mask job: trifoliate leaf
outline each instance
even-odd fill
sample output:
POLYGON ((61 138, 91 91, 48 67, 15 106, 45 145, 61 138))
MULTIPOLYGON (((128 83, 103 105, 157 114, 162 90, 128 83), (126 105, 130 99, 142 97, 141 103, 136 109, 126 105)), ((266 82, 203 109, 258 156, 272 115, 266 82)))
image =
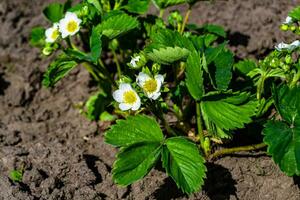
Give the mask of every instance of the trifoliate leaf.
POLYGON ((240 61, 234 65, 234 67, 237 71, 246 76, 248 73, 257 67, 256 63, 252 60, 246 59, 248 60, 244 60, 240 61))
POLYGON ((206 174, 205 174, 207 170, 205 164, 204 166, 205 161, 203 157, 201 156, 197 147, 194 143, 182 137, 174 137, 167 139, 163 147, 162 158, 163 166, 166 170, 167 174, 172 177, 172 178, 180 189, 185 193, 190 194, 194 192, 199 191, 204 183, 204 178, 206 178, 206 174))
POLYGON ((77 64, 77 62, 76 62, 70 58, 64 55, 62 55, 54 61, 52 62, 44 75, 43 82, 42 82, 44 86, 48 87, 52 87, 53 86, 61 79, 69 73, 77 64))
POLYGON ((110 103, 107 98, 107 96, 106 94, 102 92, 98 92, 98 93, 90 97, 86 103, 85 104, 86 115, 89 120, 95 120, 95 121, 99 120, 100 116, 105 110, 106 106, 110 103))
POLYGON ((216 68, 215 75, 215 79, 216 85, 218 90, 225 90, 227 89, 232 77, 232 68, 234 61, 233 54, 229 51, 223 51, 218 55, 217 59, 214 60, 214 63, 216 68))
POLYGON ((163 139, 163 135, 158 123, 154 119, 144 115, 137 115, 135 116, 130 116, 124 120, 117 120, 116 124, 112 126, 110 130, 106 132, 105 137, 105 141, 110 144, 116 146, 126 146, 137 143, 146 142, 161 142, 163 139))
POLYGON ((292 10, 290 11, 288 15, 294 19, 295 20, 299 21, 300 19, 300 6, 296 7, 292 10))
POLYGON ((158 142, 143 142, 141 143, 137 143, 121 149, 121 150, 117 155, 117 159, 114 164, 112 172, 114 181, 118 184, 125 186, 129 185, 135 181, 140 179, 147 175, 148 173, 155 164, 159 157, 162 149, 162 145, 158 142))
POLYGON ((53 3, 49 4, 45 9, 44 7, 43 13, 47 19, 54 23, 60 21, 58 20, 62 19, 64 12, 64 5, 59 3, 53 3))
POLYGON ((195 50, 194 52, 190 54, 186 63, 186 81, 185 79, 186 85, 192 97, 196 100, 200 100, 202 97, 204 93, 203 78, 203 74, 202 65, 205 64, 205 58, 204 56, 201 60, 200 57, 200 56, 195 50))
POLYGON ((118 14, 112 15, 102 22, 101 24, 97 25, 96 29, 98 33, 104 35, 110 39, 112 39, 124 34, 134 29, 139 27, 139 23, 136 18, 130 16, 124 13, 120 14, 118 14))
POLYGON ((264 137, 264 141, 268 146, 267 152, 271 155, 275 163, 279 165, 280 169, 289 176, 295 175, 300 176, 300 121, 296 121, 293 125, 283 122, 279 121, 269 121, 265 126, 263 131, 264 137))
POLYGON ((157 63, 162 64, 169 65, 177 61, 180 61, 186 59, 189 54, 189 50, 185 49, 186 48, 174 47, 167 47, 165 48, 155 49, 154 48, 152 52, 148 52, 147 55, 148 58, 157 63))
POLYGON ((128 11, 132 13, 141 14, 145 14, 148 10, 149 4, 149 0, 129 0, 127 4, 123 7, 128 11))
POLYGON ((34 46, 37 46, 42 47, 45 43, 45 29, 42 27, 36 27, 31 30, 30 44, 34 46))
POLYGON ((94 62, 98 62, 96 61, 100 58, 102 50, 102 44, 101 35, 99 35, 99 34, 95 28, 93 28, 92 33, 90 39, 91 58, 93 61, 94 62))
POLYGON ((249 123, 253 120, 250 118, 256 114, 257 102, 249 99, 249 94, 245 93, 236 94, 217 94, 205 97, 201 103, 201 108, 203 116, 210 122, 214 123, 218 128, 226 130, 233 130, 239 128, 243 128, 245 124, 249 123))

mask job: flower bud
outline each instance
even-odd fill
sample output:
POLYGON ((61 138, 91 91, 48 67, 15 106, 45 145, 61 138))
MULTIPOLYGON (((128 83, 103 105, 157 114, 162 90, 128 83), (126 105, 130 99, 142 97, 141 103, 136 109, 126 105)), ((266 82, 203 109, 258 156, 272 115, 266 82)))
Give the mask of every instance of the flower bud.
POLYGON ((292 55, 286 55, 285 60, 286 65, 287 64, 291 64, 293 61, 292 57, 290 56, 292 55))
POLYGON ((288 28, 292 31, 295 31, 297 27, 294 25, 293 25, 288 28))
POLYGON ((286 24, 282 24, 280 27, 281 30, 283 31, 287 31, 289 28, 290 27, 286 24))
POLYGON ((155 75, 156 74, 160 71, 161 67, 160 64, 155 63, 155 64, 152 65, 152 71, 155 75))

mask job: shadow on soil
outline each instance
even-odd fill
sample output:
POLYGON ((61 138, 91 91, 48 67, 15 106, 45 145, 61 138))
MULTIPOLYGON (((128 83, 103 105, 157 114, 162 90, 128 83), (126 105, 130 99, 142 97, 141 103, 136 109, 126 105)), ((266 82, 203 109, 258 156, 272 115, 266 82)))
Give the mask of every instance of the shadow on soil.
POLYGON ((294 176, 293 178, 294 184, 298 186, 299 190, 300 188, 300 177, 298 176, 294 176))
POLYGON ((1 74, 0 72, 0 95, 4 95, 4 91, 9 87, 10 83, 6 81, 3 77, 4 74, 1 74))
POLYGON ((239 32, 235 32, 231 33, 229 31, 228 36, 229 44, 232 46, 239 46, 239 45, 243 46, 247 46, 249 42, 250 38, 250 36, 244 34, 239 32))

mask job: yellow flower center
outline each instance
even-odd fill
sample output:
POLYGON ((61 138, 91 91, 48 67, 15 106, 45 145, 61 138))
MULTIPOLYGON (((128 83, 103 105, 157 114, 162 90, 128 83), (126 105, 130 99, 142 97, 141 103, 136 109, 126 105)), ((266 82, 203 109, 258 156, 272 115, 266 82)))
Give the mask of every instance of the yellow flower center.
POLYGON ((157 81, 154 79, 150 79, 146 81, 145 82, 143 86, 144 91, 145 89, 145 92, 152 93, 156 91, 157 89, 157 81))
POLYGON ((53 31, 51 35, 51 37, 53 40, 57 39, 57 38, 59 35, 59 31, 57 29, 53 31))
POLYGON ((71 21, 69 21, 67 25, 67 29, 69 32, 73 32, 76 31, 77 27, 78 28, 77 22, 73 20, 71 21))
POLYGON ((129 91, 124 92, 123 97, 125 103, 130 104, 134 104, 137 100, 137 99, 136 95, 134 91, 131 90, 129 91))

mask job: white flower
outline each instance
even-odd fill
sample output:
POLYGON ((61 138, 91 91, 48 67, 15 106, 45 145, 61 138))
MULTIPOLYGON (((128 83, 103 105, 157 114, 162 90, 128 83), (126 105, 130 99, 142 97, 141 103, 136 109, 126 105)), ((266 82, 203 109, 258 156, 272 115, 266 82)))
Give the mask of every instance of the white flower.
POLYGON ((289 16, 288 15, 283 23, 284 24, 291 24, 293 21, 293 19, 289 16))
POLYGON ((61 32, 62 36, 62 38, 66 38, 67 36, 71 36, 75 35, 78 32, 80 28, 80 24, 82 21, 82 20, 78 18, 76 14, 71 12, 67 12, 64 18, 59 21, 59 31, 61 32))
POLYGON ((164 77, 163 76, 159 74, 157 75, 153 78, 149 76, 149 75, 142 72, 140 72, 137 78, 137 83, 143 90, 147 97, 151 99, 156 100, 161 94, 160 90, 162 85, 164 81, 164 77))
POLYGON ((135 56, 137 57, 132 58, 130 62, 130 64, 133 68, 137 68, 138 66, 137 65, 137 61, 138 63, 141 57, 139 56, 135 56))
POLYGON ((290 44, 287 44, 283 42, 279 43, 276 47, 275 45, 275 49, 279 51, 288 50, 292 51, 293 50, 299 47, 300 45, 300 41, 298 40, 295 41, 290 44))
POLYGON ((56 40, 59 36, 58 24, 56 23, 50 28, 49 28, 45 31, 46 41, 48 43, 52 43, 56 41, 56 40))
POLYGON ((131 109, 132 110, 137 110, 140 108, 141 104, 140 98, 136 92, 132 88, 130 84, 126 83, 122 83, 121 85, 120 83, 119 89, 114 92, 113 93, 113 98, 119 103, 119 108, 124 111, 127 110, 131 109))

